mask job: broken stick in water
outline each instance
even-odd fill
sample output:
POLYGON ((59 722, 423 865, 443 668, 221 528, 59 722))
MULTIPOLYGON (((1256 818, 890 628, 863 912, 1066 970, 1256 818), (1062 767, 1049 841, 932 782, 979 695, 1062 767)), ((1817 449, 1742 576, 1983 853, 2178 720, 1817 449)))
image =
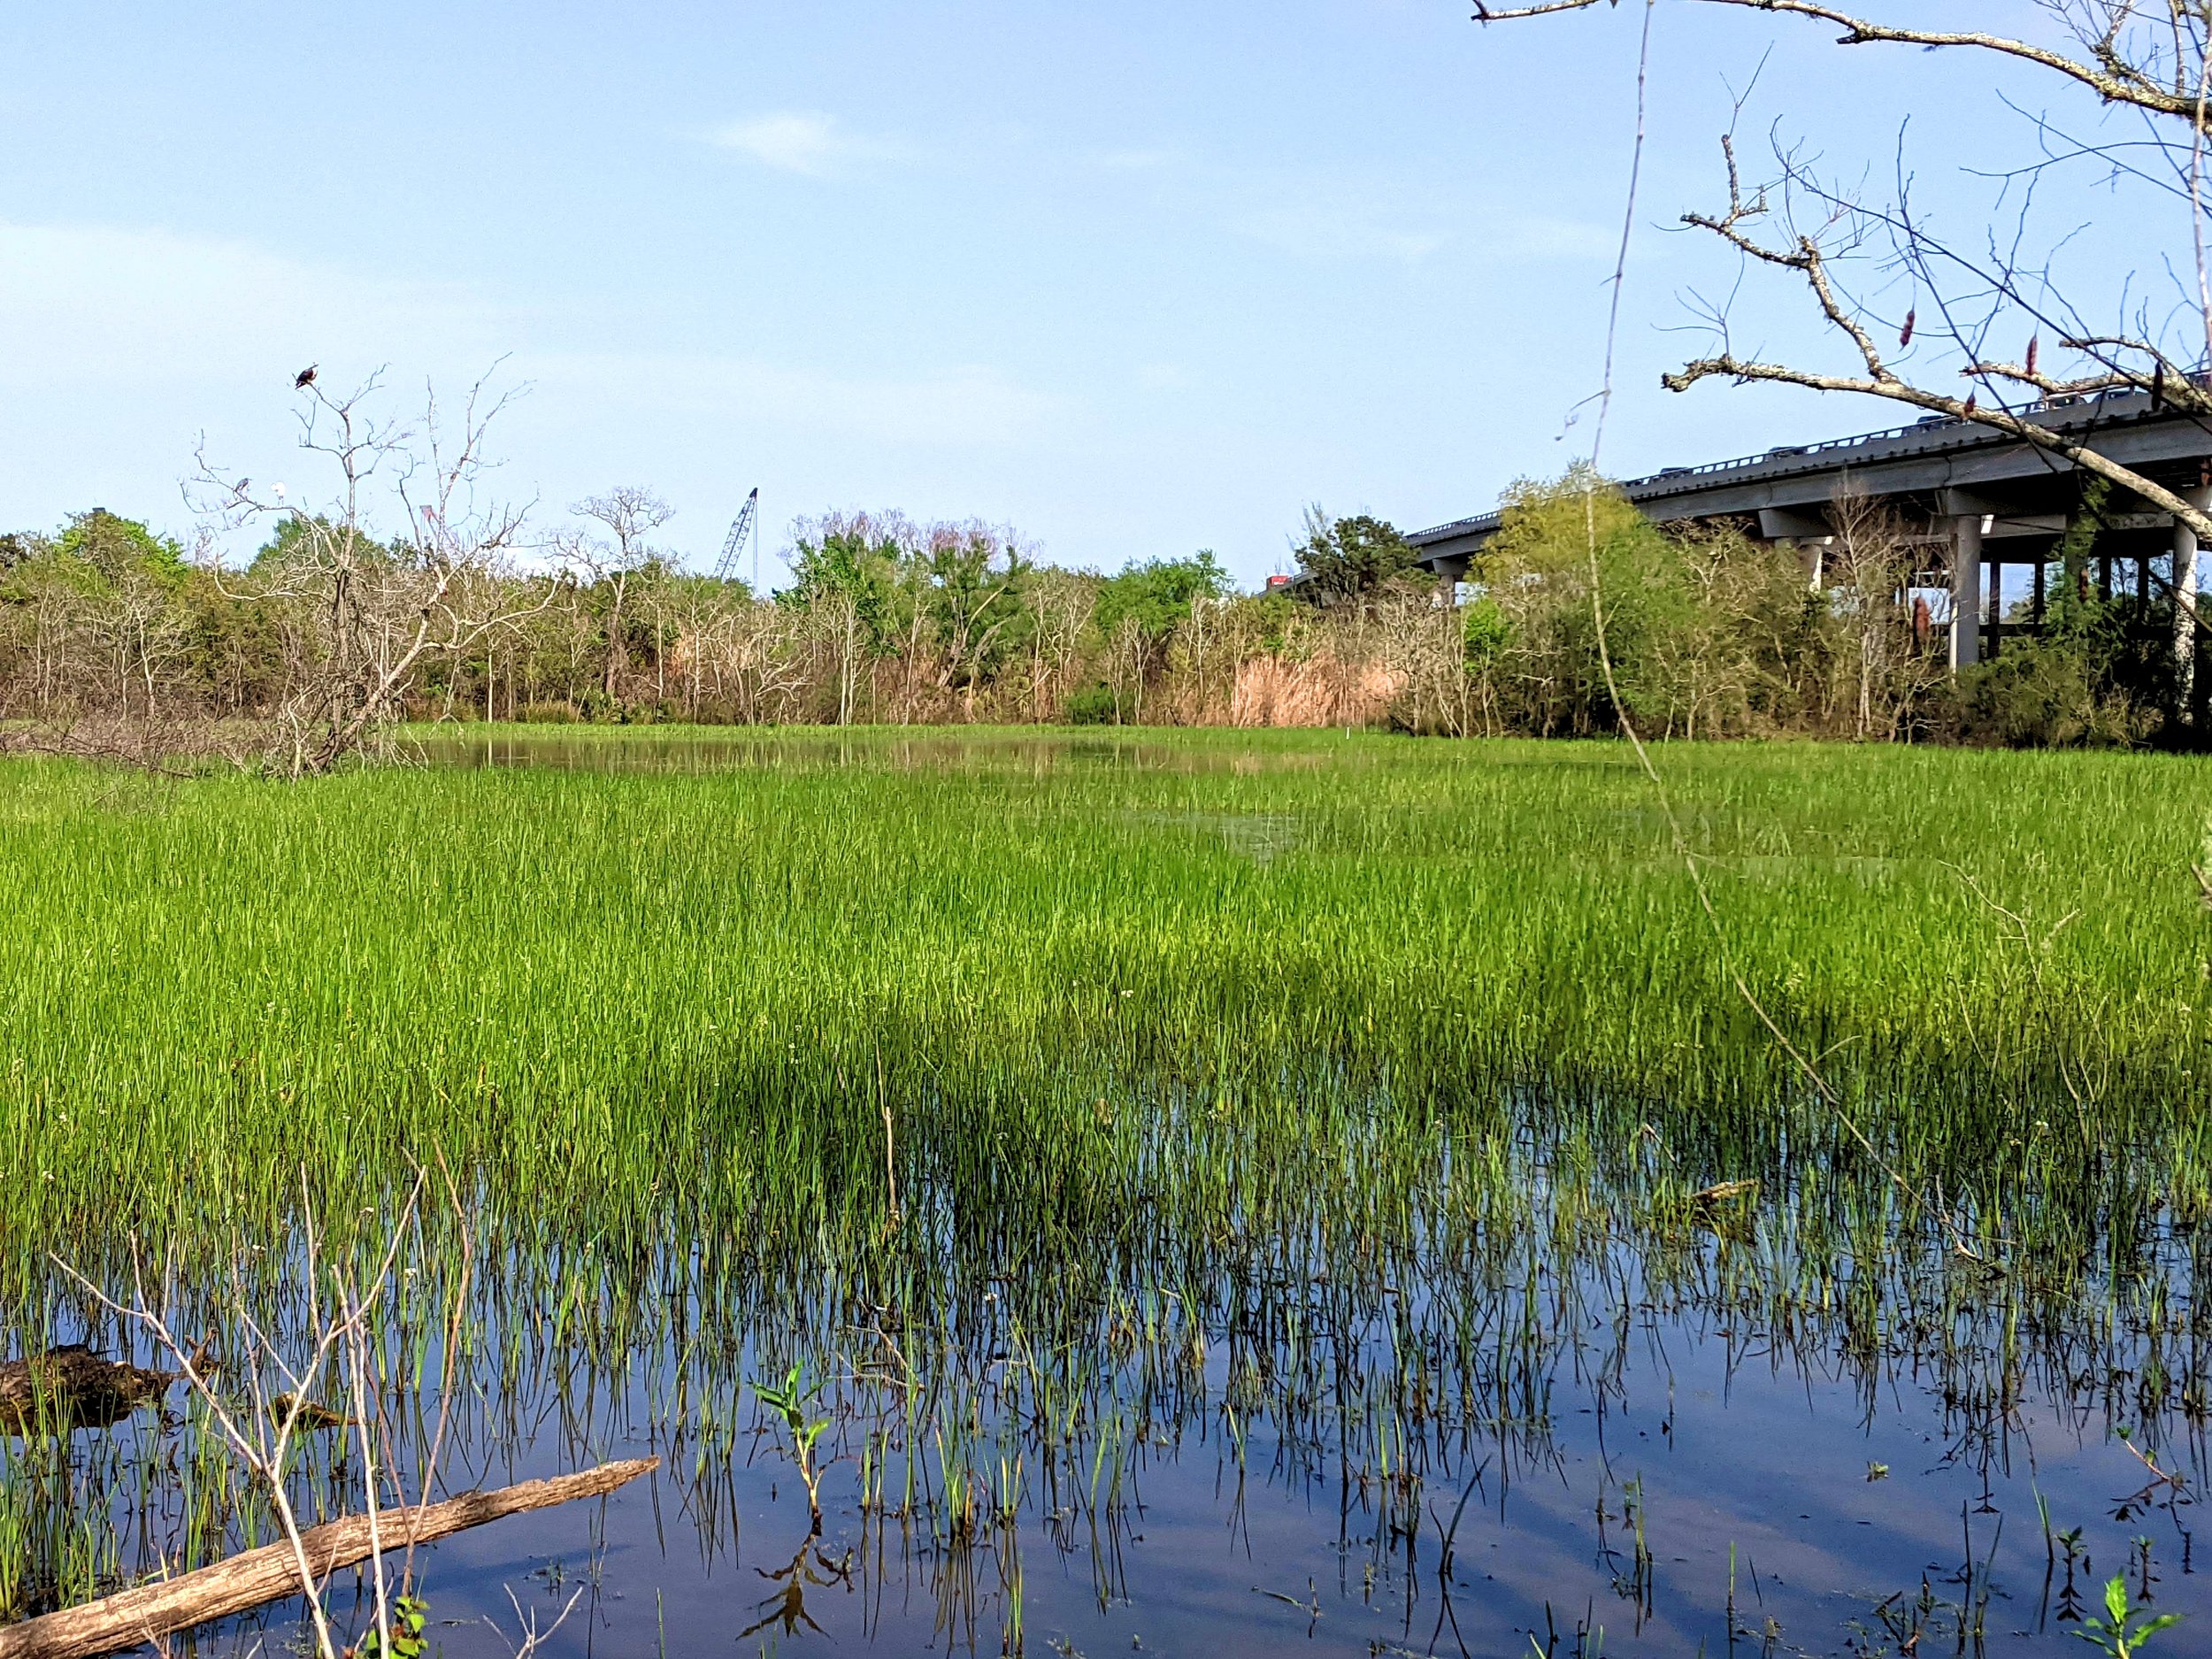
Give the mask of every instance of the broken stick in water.
MULTIPOLYGON (((299 1558, 288 1540, 242 1553, 218 1563, 0 1629, 0 1659, 89 1659, 158 1640, 169 1634, 301 1594, 299 1558)), ((606 1494, 660 1466, 657 1456, 603 1464, 588 1471, 378 1513, 377 1533, 387 1555, 513 1514, 606 1494)), ((306 1530, 299 1535, 300 1546, 318 1584, 334 1571, 361 1562, 372 1554, 370 1517, 361 1514, 306 1530)))

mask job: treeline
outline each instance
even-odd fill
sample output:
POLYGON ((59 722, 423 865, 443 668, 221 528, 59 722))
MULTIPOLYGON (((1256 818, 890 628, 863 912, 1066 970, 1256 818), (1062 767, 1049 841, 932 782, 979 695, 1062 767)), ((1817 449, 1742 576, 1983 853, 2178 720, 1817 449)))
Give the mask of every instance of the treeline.
POLYGON ((1955 680, 1913 581, 1916 548, 1878 510, 1847 507, 1816 588, 1795 552, 1730 530, 1664 534, 1610 490, 1575 477, 1515 487, 1475 582, 1441 589, 1387 523, 1310 513, 1295 547, 1302 578, 1291 590, 1240 595, 1211 552, 1137 563, 1111 576, 1052 567, 1012 532, 976 522, 918 525, 895 514, 836 515, 795 526, 788 585, 771 595, 684 571, 651 541, 669 510, 644 491, 618 491, 580 505, 581 527, 548 541, 526 565, 473 570, 463 593, 442 565, 428 581, 418 543, 351 541, 335 564, 329 521, 294 516, 241 568, 194 561, 176 540, 100 510, 75 516, 57 533, 0 536, 0 720, 268 721, 332 692, 332 678, 394 677, 390 707, 417 719, 733 723, 1087 723, 1389 727, 1419 733, 1582 735, 1616 730, 1624 712, 1659 739, 1800 734, 1881 741, 2133 741, 2184 730, 2170 614, 2124 598, 2100 603, 2062 579, 2048 634, 1955 680), (469 608, 448 649, 404 649, 438 606, 469 608))

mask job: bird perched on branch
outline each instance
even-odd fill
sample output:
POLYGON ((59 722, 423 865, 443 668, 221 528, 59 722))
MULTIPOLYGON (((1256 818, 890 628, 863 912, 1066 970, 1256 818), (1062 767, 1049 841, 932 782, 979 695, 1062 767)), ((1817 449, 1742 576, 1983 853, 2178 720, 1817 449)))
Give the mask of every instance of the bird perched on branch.
POLYGON ((311 364, 296 376, 295 389, 304 389, 316 382, 318 365, 311 364))

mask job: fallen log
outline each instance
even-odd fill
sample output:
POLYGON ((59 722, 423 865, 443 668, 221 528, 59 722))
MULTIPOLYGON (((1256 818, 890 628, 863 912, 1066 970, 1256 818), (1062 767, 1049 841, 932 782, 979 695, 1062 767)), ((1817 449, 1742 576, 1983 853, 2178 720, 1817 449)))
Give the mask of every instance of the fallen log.
MULTIPOLYGON (((111 1426, 161 1395, 184 1374, 105 1360, 83 1344, 70 1344, 0 1363, 0 1431, 20 1436, 41 1434, 65 1436, 81 1428, 111 1426)), ((213 1369, 204 1343, 192 1356, 191 1366, 204 1376, 213 1369)))
MULTIPOLYGON (((173 1633, 302 1593, 298 1559, 289 1540, 280 1540, 180 1575, 0 1628, 0 1659, 94 1659, 159 1640, 173 1633)), ((657 1457, 606 1463, 588 1471, 416 1506, 380 1510, 377 1518, 378 1537, 387 1555, 513 1514, 606 1494, 660 1466, 657 1457)), ((370 1517, 360 1514, 303 1531, 299 1540, 318 1584, 331 1573, 371 1555, 370 1517)))

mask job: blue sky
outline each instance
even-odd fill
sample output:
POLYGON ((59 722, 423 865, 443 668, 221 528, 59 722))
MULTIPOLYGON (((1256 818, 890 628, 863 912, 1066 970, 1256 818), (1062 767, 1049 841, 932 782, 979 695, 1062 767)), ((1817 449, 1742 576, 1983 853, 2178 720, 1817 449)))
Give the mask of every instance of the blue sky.
MULTIPOLYGON (((386 365, 398 402, 459 388, 495 360, 529 390, 499 434, 503 487, 555 522, 568 501, 618 482, 650 486, 674 503, 673 547, 708 560, 748 488, 761 487, 772 549, 794 515, 864 506, 1014 523, 1057 562, 1102 568, 1210 545, 1248 584, 1282 565, 1303 503, 1384 514, 1408 529, 1486 509, 1515 476, 1558 472, 1587 441, 1566 417, 1596 387, 1631 133, 1637 8, 1483 31, 1455 0, 1297 0, 1238 5, 989 4, 280 5, 9 6, 0 39, 0 527, 40 526, 95 503, 188 532, 180 488, 199 434, 235 470, 316 483, 291 445, 290 373, 313 360, 334 386, 386 365)), ((1959 171, 2018 147, 1996 82, 1924 53, 1839 52, 1817 30, 1668 2, 1658 14, 1650 142, 1606 462, 1623 475, 1890 423, 1890 412, 1778 390, 1659 391, 1657 373, 1695 348, 1682 294, 1730 285, 1733 265, 1665 223, 1713 200, 1732 88, 1760 78, 1745 122, 1758 135, 1776 119, 1833 158, 1890 165, 1901 122, 1932 198, 1985 199, 1959 171)), ((1754 343, 1811 356, 1824 349, 1795 294, 1759 284, 1746 303, 1754 343)))

